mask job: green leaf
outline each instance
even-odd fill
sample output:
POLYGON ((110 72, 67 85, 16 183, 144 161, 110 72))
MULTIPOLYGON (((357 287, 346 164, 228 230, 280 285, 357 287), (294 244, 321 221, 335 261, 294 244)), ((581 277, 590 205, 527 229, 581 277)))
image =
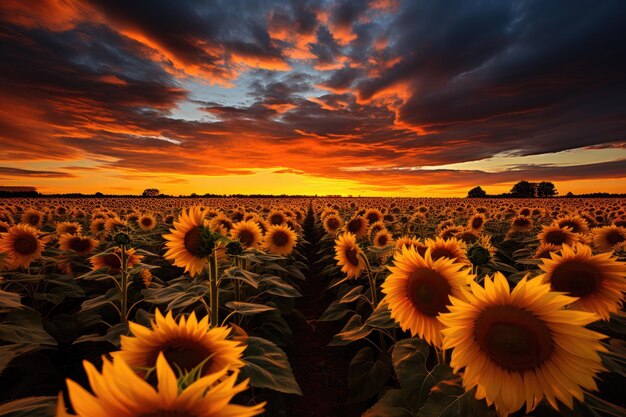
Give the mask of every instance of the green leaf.
POLYGON ((351 402, 359 402, 367 400, 371 398, 380 392, 386 384, 391 374, 391 360, 389 354, 385 352, 379 353, 378 358, 374 361, 374 353, 371 347, 367 346, 358 351, 350 363, 348 369, 348 384, 351 395, 351 402))
POLYGON ((319 318, 318 321, 335 321, 340 319, 344 317, 348 313, 352 311, 341 304, 337 300, 332 302, 319 318))
POLYGON ((234 279, 242 281, 254 288, 258 288, 259 279, 259 275, 255 273, 242 268, 236 267, 231 267, 224 271, 223 279, 234 279))
POLYGON ((28 397, 0 404, 0 416, 23 417, 47 417, 56 414, 57 397, 49 397, 28 397))
POLYGON ((129 328, 127 323, 118 323, 107 330, 106 334, 102 335, 98 334, 94 334, 86 335, 79 337, 73 344, 88 342, 108 342, 115 346, 120 347, 120 335, 129 335, 129 328))
POLYGON ((7 314, 0 325, 0 340, 16 343, 30 343, 40 345, 57 345, 56 340, 49 335, 43 328, 41 316, 35 311, 30 309, 14 310, 7 314))
POLYGON ((353 288, 347 293, 339 300, 339 303, 348 303, 353 302, 359 299, 364 286, 360 285, 353 288))
POLYGON ((495 416, 495 410, 486 406, 485 400, 475 400, 475 389, 466 392, 460 383, 462 378, 458 377, 455 380, 447 379, 440 382, 432 388, 429 396, 424 404, 419 411, 419 417, 482 417, 495 416))
POLYGON ((391 316, 391 312, 388 307, 388 303, 383 300, 378 305, 372 314, 368 318, 365 323, 365 325, 376 328, 389 329, 399 327, 396 322, 391 316))
POLYGON ((341 332, 335 335, 329 344, 329 346, 337 346, 346 345, 357 340, 359 340, 367 336, 371 333, 372 329, 371 327, 363 325, 361 321, 361 316, 355 313, 349 320, 341 331, 341 332))
POLYGON ((19 344, 12 344, 8 345, 0 346, 0 376, 2 373, 10 363, 14 359, 19 356, 33 351, 38 349, 40 346, 33 344, 17 343, 19 344))
POLYGON ((415 415, 409 411, 409 405, 401 389, 389 389, 376 404, 365 412, 361 417, 412 417, 415 415))
POLYGON ((6 312, 10 309, 17 308, 22 308, 23 306, 21 302, 21 297, 19 294, 0 290, 0 313, 6 312))
POLYGON ((263 275, 261 281, 260 286, 264 292, 274 295, 285 297, 289 297, 294 298, 301 297, 301 294, 292 286, 277 276, 269 275, 263 275))
POLYGON ((226 303, 226 307, 231 308, 235 313, 247 316, 269 311, 275 310, 275 308, 267 305, 251 303, 231 301, 231 302, 226 303))
POLYGON ((302 395, 302 393, 295 379, 290 365, 285 352, 276 345, 268 340, 256 337, 249 337, 244 341, 247 345, 243 355, 244 366, 241 370, 241 374, 243 378, 250 378, 250 385, 260 388, 267 388, 284 393, 302 395))

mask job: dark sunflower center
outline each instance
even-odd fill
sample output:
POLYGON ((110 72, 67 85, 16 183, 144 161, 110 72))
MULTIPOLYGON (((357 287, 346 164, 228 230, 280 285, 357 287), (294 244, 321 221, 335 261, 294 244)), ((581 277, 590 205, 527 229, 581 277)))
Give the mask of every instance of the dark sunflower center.
POLYGON ((198 257, 202 257, 206 255, 203 250, 203 230, 200 226, 196 226, 185 234, 184 241, 184 246, 186 250, 194 256, 198 257))
POLYGON ((66 226, 65 231, 67 233, 71 234, 75 234, 77 231, 77 227, 75 226, 66 226))
POLYGON ((580 233, 582 230, 578 223, 571 221, 565 221, 560 223, 560 227, 570 227, 574 233, 580 233))
POLYGON ((81 252, 88 251, 91 247, 91 243, 88 239, 78 238, 72 238, 69 242, 69 248, 77 252, 81 252))
POLYGON ((575 260, 558 265, 553 271, 551 279, 551 286, 552 290, 566 293, 571 296, 578 297, 582 297, 594 292, 600 287, 602 277, 600 272, 591 264, 575 260))
POLYGON ((350 247, 352 248, 347 249, 345 253, 347 259, 352 265, 357 266, 359 265, 358 254, 357 249, 354 247, 350 247))
MULTIPOLYGON (((184 371, 191 371, 206 359, 213 353, 194 340, 177 339, 167 342, 161 349, 169 364, 175 369, 177 367, 184 371)), ((211 364, 211 359, 208 359, 203 367, 203 371, 209 369, 211 364)))
POLYGON ((360 230, 362 227, 362 223, 361 219, 352 219, 348 224, 348 231, 354 234, 355 234, 360 231, 360 230))
POLYGON ((474 335, 478 344, 491 360, 508 371, 521 371, 533 369, 551 356, 553 344, 552 336, 546 324, 529 312, 513 306, 496 306, 483 311, 475 323, 474 335))
POLYGON ((272 225, 279 225, 283 223, 283 216, 279 214, 275 214, 271 216, 270 216, 269 220, 272 225))
POLYGON ((30 235, 21 235, 16 238, 14 242, 14 250, 21 255, 30 255, 36 252, 37 248, 37 240, 34 236, 30 235))
POLYGON ((568 241, 567 235, 563 232, 559 230, 549 231, 545 236, 545 240, 547 243, 551 243, 555 245, 561 245, 566 242, 568 241))
POLYGON ((441 258, 446 257, 451 259, 455 259, 456 258, 453 253, 449 250, 445 248, 437 248, 431 251, 431 256, 433 261, 441 258))
POLYGON ((116 271, 120 270, 121 266, 121 261, 119 257, 115 254, 111 253, 109 254, 103 255, 103 260, 105 265, 109 267, 112 271, 116 271))
POLYGON ((272 236, 272 241, 276 246, 281 247, 286 245, 289 241, 289 237, 286 232, 280 230, 275 232, 272 236))
POLYGON ((327 227, 332 230, 334 230, 338 228, 339 227, 339 223, 337 219, 335 218, 329 218, 327 222, 327 227))
POLYGON ((620 231, 613 230, 606 234, 606 239, 608 243, 612 246, 616 245, 625 241, 626 239, 620 231))
POLYGON ((483 222, 482 218, 478 217, 473 219, 471 224, 472 228, 477 229, 481 227, 483 223, 483 222))
POLYGON ((143 226, 151 226, 152 224, 152 219, 148 218, 142 218, 141 222, 143 226))
POLYGON ((378 237, 378 245, 381 246, 385 246, 388 242, 388 237, 386 235, 382 235, 378 237))
POLYGON ((39 223, 40 219, 40 216, 36 214, 31 214, 28 219, 28 223, 31 225, 35 226, 39 223))
POLYGON ((255 239, 253 233, 252 233, 248 230, 241 230, 239 234, 238 238, 241 243, 246 246, 249 246, 253 244, 255 239))
POLYGON ((191 413, 187 411, 179 410, 158 410, 151 412, 142 414, 136 417, 197 417, 196 415, 191 413))
POLYGON ((451 288, 447 280, 435 271, 424 269, 419 269, 414 271, 409 275, 407 283, 407 293, 414 307, 422 313, 428 316, 435 317, 440 313, 448 311, 449 297, 451 288))

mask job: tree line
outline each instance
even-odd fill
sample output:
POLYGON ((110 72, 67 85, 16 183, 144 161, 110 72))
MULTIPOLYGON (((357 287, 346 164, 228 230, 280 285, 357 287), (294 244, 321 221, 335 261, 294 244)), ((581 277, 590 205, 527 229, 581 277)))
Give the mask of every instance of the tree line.
POLYGON ((509 193, 507 193, 496 195, 489 195, 479 186, 472 188, 468 193, 467 198, 505 197, 516 198, 546 198, 558 196, 558 191, 553 183, 548 181, 536 182, 531 182, 524 180, 522 180, 513 185, 509 193))

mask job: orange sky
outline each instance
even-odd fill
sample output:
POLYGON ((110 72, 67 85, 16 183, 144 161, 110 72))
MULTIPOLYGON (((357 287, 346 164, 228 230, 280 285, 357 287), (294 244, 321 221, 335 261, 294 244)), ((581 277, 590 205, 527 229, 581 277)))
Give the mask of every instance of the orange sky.
POLYGON ((72 192, 139 193, 146 188, 157 188, 166 194, 213 193, 322 194, 400 196, 463 196, 476 184, 493 193, 507 192, 516 180, 553 181, 560 192, 626 192, 626 123, 625 64, 620 46, 626 39, 626 30, 617 18, 623 10, 599 9, 588 15, 585 25, 576 25, 567 16, 583 12, 577 4, 569 10, 544 10, 533 4, 478 2, 444 6, 436 2, 311 0, 294 2, 270 1, 251 4, 234 0, 217 7, 189 2, 136 1, 127 3, 92 0, 47 0, 33 4, 11 0, 0 3, 0 138, 0 186, 33 186, 43 193, 72 192), (556 25, 563 29, 546 40, 546 32, 556 25))

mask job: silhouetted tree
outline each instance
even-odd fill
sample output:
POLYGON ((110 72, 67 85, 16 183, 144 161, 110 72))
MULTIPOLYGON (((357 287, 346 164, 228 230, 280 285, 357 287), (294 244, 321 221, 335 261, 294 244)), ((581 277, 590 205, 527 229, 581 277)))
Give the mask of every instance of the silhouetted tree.
POLYGON ((524 198, 531 198, 535 196, 535 188, 534 184, 524 180, 517 182, 512 188, 510 192, 513 197, 524 198))
POLYGON ((551 182, 546 181, 542 181, 536 185, 536 193, 537 197, 552 197, 557 195, 558 193, 557 189, 556 189, 554 184, 551 182))
POLYGON ((468 193, 467 197, 470 198, 484 198, 488 195, 487 194, 480 186, 477 186, 468 191, 468 193))
POLYGON ((160 194, 158 189, 154 188, 148 188, 150 189, 145 189, 142 194, 143 197, 158 197, 159 195, 160 194))

